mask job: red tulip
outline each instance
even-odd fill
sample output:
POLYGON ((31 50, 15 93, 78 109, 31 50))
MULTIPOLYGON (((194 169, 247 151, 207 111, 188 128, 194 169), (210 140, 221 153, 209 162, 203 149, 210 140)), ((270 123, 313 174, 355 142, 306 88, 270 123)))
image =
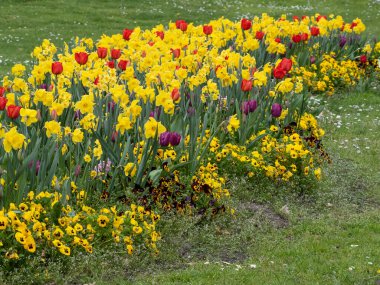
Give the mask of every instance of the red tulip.
POLYGON ((180 25, 180 30, 184 32, 187 30, 187 25, 189 25, 185 22, 182 22, 180 25))
POLYGON ((361 55, 360 58, 360 62, 364 64, 367 62, 367 58, 366 55, 361 55))
POLYGON ((281 39, 279 38, 275 38, 275 42, 280 43, 281 43, 281 39))
POLYGON ((52 65, 52 73, 56 75, 58 75, 62 73, 63 71, 63 66, 61 62, 53 62, 52 65))
POLYGON ((0 97, 0 110, 4 110, 6 106, 8 99, 4 97, 0 97))
POLYGON ((299 43, 301 40, 301 35, 297 34, 299 35, 293 35, 292 37, 292 41, 295 43, 299 43))
POLYGON ((180 49, 171 49, 171 53, 173 54, 175 58, 178 58, 180 55, 180 49))
POLYGON ((162 31, 156 31, 156 36, 160 37, 162 41, 164 38, 164 32, 162 31))
POLYGON ((175 25, 176 23, 176 28, 179 29, 180 29, 180 25, 182 22, 186 22, 183 20, 176 20, 175 25))
POLYGON ((114 59, 118 59, 121 55, 121 51, 118 49, 112 49, 111 52, 111 57, 114 59))
POLYGON ((0 97, 4 97, 3 96, 6 90, 7 89, 1 86, 0 87, 0 97))
POLYGON ((263 34, 265 33, 261 31, 257 31, 255 37, 256 39, 261 40, 262 40, 265 34, 263 34))
POLYGON ((293 21, 300 21, 300 18, 297 16, 293 16, 293 21))
POLYGON ((320 33, 320 31, 318 27, 313 26, 313 27, 310 28, 311 35, 314 36, 318 36, 320 33))
POLYGON ((119 60, 118 67, 122 70, 126 70, 126 68, 129 62, 126 60, 119 60))
POLYGON ((303 41, 307 41, 309 36, 307 33, 302 33, 301 36, 301 40, 303 41))
POLYGON ((112 69, 115 68, 115 64, 114 61, 110 61, 108 62, 107 63, 108 67, 112 69))
POLYGON ((117 140, 118 136, 118 132, 116 131, 115 130, 112 134, 111 139, 112 142, 115 142, 117 140))
POLYGON ((279 62, 278 68, 285 70, 285 72, 289 72, 291 70, 292 66, 292 60, 287 58, 283 58, 280 63, 279 62))
POLYGON ((245 18, 244 17, 241 21, 241 28, 244 30, 249 30, 252 26, 252 22, 249 20, 245 18))
POLYGON ((128 41, 130 40, 130 37, 134 30, 132 29, 133 30, 128 29, 124 29, 123 32, 123 38, 128 41))
POLYGON ((186 31, 187 29, 187 25, 188 25, 186 21, 182 20, 178 20, 177 19, 176 24, 177 29, 180 29, 182 31, 186 31))
POLYGON ((177 88, 175 88, 172 90, 171 97, 173 101, 177 101, 180 97, 179 89, 177 88))
POLYGON ((20 109, 22 108, 21 106, 9 105, 7 108, 7 116, 12 119, 17 119, 19 117, 20 113, 20 109))
POLYGON ((80 53, 75 53, 75 60, 76 60, 78 64, 83 65, 85 65, 87 63, 88 59, 88 54, 85 52, 78 52, 80 53))
POLYGON ((203 27, 203 32, 205 35, 209 35, 212 34, 213 30, 213 27, 210 25, 206 25, 204 26, 203 27))
POLYGON ((241 89, 243 92, 247 92, 251 91, 252 87, 252 81, 250 80, 243 79, 241 83, 241 89))
POLYGON ((277 67, 275 69, 274 67, 273 74, 276 79, 281 79, 285 77, 286 73, 286 71, 281 68, 277 67))
POLYGON ((327 16, 321 15, 319 15, 316 19, 318 23, 322 18, 323 18, 327 20, 327 16))
POLYGON ((98 47, 97 52, 99 58, 103 59, 107 57, 107 52, 108 52, 107 48, 102 47, 98 47))

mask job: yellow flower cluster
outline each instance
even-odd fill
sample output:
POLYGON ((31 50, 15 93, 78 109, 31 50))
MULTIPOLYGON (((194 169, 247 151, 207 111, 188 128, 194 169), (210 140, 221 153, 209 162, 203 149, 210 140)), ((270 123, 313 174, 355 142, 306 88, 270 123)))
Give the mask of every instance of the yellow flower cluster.
POLYGON ((18 205, 11 203, 8 209, 0 210, 0 252, 6 259, 17 259, 28 253, 35 253, 54 248, 63 255, 70 255, 73 250, 91 253, 100 243, 110 239, 118 245, 125 247, 129 254, 133 253, 134 249, 142 244, 156 252, 157 250, 156 243, 160 238, 160 234, 155 230, 155 226, 160 216, 139 206, 131 204, 128 211, 119 211, 116 206, 97 210, 79 202, 77 206, 62 205, 63 199, 60 193, 41 192, 37 195, 33 192, 29 192, 28 198, 18 205))

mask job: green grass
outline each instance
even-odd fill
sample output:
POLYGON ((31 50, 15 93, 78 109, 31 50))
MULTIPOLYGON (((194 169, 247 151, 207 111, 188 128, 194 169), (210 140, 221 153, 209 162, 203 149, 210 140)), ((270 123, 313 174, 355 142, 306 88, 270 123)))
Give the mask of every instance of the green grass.
POLYGON ((124 28, 131 28, 137 26, 144 28, 150 28, 160 23, 165 25, 170 21, 181 19, 200 24, 222 16, 237 20, 244 16, 253 16, 266 12, 277 17, 283 14, 294 15, 311 15, 316 12, 328 15, 330 14, 341 15, 349 22, 359 16, 368 27, 368 33, 372 35, 380 35, 380 28, 377 20, 380 16, 380 2, 375 0, 350 1, 346 0, 315 0, 303 1, 299 0, 257 1, 252 0, 244 1, 235 1, 219 0, 215 1, 197 0, 173 0, 147 1, 125 0, 116 1, 106 0, 102 1, 98 0, 87 1, 69 0, 0 0, 0 7, 1 14, 0 21, 0 35, 0 75, 5 75, 10 69, 13 64, 30 60, 30 54, 35 46, 39 45, 44 38, 50 39, 59 47, 63 47, 63 41, 68 41, 76 36, 98 38, 103 34, 121 33, 124 28))
MULTIPOLYGON (((326 130, 324 144, 332 159, 332 164, 326 166, 322 182, 304 195, 300 195, 289 186, 276 187, 264 181, 254 185, 238 180, 230 181, 234 205, 237 210, 235 217, 224 215, 210 221, 199 220, 195 217, 165 217, 161 229, 163 236, 160 255, 156 257, 142 255, 130 258, 124 253, 109 251, 98 252, 91 256, 79 256, 42 265, 31 259, 31 265, 16 271, 6 278, 0 269, 0 283, 9 284, 82 284, 87 283, 110 284, 375 284, 380 277, 376 272, 380 267, 380 141, 380 93, 375 90, 368 93, 338 95, 328 99, 321 121, 326 130)), ((146 28, 180 18, 199 23, 223 16, 234 19, 266 12, 277 16, 283 13, 303 15, 316 12, 340 14, 349 20, 360 16, 367 25, 369 34, 378 35, 380 31, 378 24, 380 1, 309 1, 313 9, 304 11, 308 1, 235 1, 235 5, 228 7, 232 1, 221 0, 212 2, 199 0, 187 1, 92 1, 62 0, 52 1, 42 0, 16 1, 2 0, 0 4, 1 13, 0 74, 4 75, 14 63, 28 61, 30 52, 44 38, 49 38, 59 47, 66 41, 75 36, 98 37, 104 33, 108 34, 120 32, 124 28, 138 26, 146 28), (296 5, 302 5, 301 9, 297 9, 296 5)))

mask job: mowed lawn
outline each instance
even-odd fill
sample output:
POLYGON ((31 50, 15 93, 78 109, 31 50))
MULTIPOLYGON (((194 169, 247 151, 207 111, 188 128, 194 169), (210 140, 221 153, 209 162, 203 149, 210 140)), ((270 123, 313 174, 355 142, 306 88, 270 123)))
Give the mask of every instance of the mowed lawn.
POLYGON ((269 1, 239 0, 235 1, 221 0, 214 1, 204 0, 145 0, 141 1, 133 0, 93 0, 89 1, 69 0, 0 0, 0 7, 1 14, 0 21, 0 75, 4 75, 14 63, 27 62, 34 47, 39 44, 45 38, 52 40, 58 47, 62 47, 64 41, 69 41, 77 36, 98 38, 103 34, 119 33, 125 28, 131 28, 138 26, 145 28, 151 28, 158 24, 166 24, 170 21, 181 19, 198 24, 201 24, 220 17, 224 17, 237 20, 244 16, 251 17, 265 12, 273 16, 288 15, 311 15, 315 13, 341 15, 349 22, 359 16, 368 27, 368 34, 374 36, 380 33, 378 22, 380 15, 380 1, 376 0, 336 0, 332 1, 324 0, 309 0, 269 1))
MULTIPOLYGON (((243 181, 233 181, 229 183, 237 213, 235 217, 221 216, 211 221, 201 221, 194 217, 167 217, 163 220, 161 250, 159 257, 137 256, 130 258, 121 252, 99 252, 90 257, 78 256, 67 262, 44 264, 33 263, 32 267, 17 270, 9 280, 16 284, 167 284, 378 284, 380 264, 380 95, 379 90, 372 87, 370 91, 360 91, 321 99, 327 105, 319 119, 326 130, 324 145, 333 163, 326 165, 322 182, 313 189, 306 189, 306 194, 298 195, 291 186, 278 188, 259 181, 256 186, 243 181)), ((119 33, 125 28, 141 27, 148 28, 180 19, 200 24, 222 16, 233 19, 239 19, 244 16, 251 17, 265 12, 273 16, 288 15, 311 15, 315 13, 342 15, 348 22, 359 16, 367 26, 367 36, 380 35, 380 0, 352 1, 339 0, 303 1, 229 1, 183 0, 135 1, 23 0, 0 0, 0 75, 5 76, 14 63, 29 63, 31 50, 45 38, 51 39, 59 48, 76 36, 97 38, 103 34, 119 33)), ((0 284, 4 281, 0 269, 0 284)))

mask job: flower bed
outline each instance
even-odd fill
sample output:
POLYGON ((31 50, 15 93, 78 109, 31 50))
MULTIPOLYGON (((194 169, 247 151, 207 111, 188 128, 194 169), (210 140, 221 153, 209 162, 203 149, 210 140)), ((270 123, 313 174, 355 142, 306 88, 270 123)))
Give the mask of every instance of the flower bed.
POLYGON ((233 210, 228 207, 229 192, 224 184, 230 175, 246 175, 254 180, 267 178, 284 183, 297 177, 308 180, 320 180, 322 173, 322 164, 328 158, 321 143, 324 132, 318 125, 316 118, 321 109, 310 106, 310 97, 318 93, 332 95, 339 89, 350 88, 378 76, 380 44, 367 41, 359 35, 366 29, 360 18, 346 24, 340 16, 329 18, 319 15, 288 20, 284 17, 277 19, 264 15, 235 22, 225 19, 214 20, 203 26, 196 26, 181 20, 169 24, 167 29, 160 25, 150 30, 126 29, 120 34, 104 36, 95 42, 90 38, 78 39, 59 53, 53 43, 46 40, 32 52, 34 63, 30 68, 17 63, 12 69, 12 75, 4 77, 0 89, 0 134, 2 153, 0 157, 1 197, 0 228, 1 252, 9 259, 52 248, 67 256, 75 249, 88 252, 109 235, 118 243, 125 243, 129 254, 133 251, 135 239, 143 246, 154 249, 159 236, 155 230, 156 212, 174 210, 178 213, 214 214, 233 210), (87 202, 114 207, 94 209, 84 206, 87 202), (55 232, 63 233, 55 239, 55 232))

